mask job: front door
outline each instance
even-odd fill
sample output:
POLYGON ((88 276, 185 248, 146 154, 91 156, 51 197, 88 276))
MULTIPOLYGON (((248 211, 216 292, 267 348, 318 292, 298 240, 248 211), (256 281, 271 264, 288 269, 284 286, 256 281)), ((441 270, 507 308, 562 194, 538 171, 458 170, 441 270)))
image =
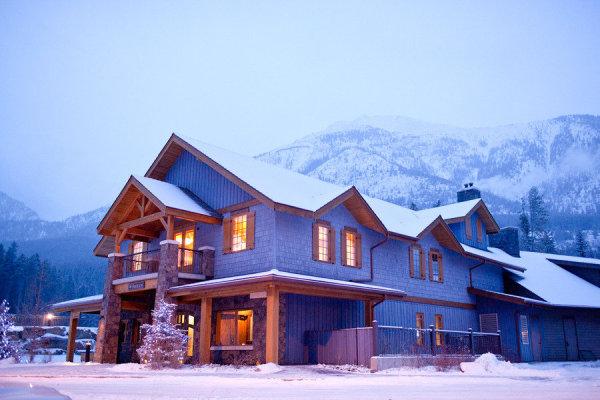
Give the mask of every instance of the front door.
POLYGON ((579 357, 578 341, 577 336, 575 319, 571 317, 564 317, 563 320, 563 326, 565 342, 566 354, 568 361, 578 361, 579 357))
POLYGON ((539 316, 535 315, 530 316, 531 328, 531 347, 532 351, 533 361, 542 361, 542 344, 541 325, 539 316))
POLYGON ((534 360, 533 357, 531 345, 530 324, 530 320, 528 314, 517 314, 517 334, 519 343, 520 357, 521 362, 530 362, 534 360))

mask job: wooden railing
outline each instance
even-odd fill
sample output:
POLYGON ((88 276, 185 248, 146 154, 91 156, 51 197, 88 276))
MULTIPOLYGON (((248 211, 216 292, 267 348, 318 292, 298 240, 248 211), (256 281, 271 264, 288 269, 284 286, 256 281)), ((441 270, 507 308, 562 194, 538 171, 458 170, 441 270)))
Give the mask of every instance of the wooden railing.
POLYGON ((153 273, 159 272, 158 270, 160 259, 160 250, 158 249, 142 252, 130 254, 123 257, 123 277, 128 277, 153 273))
POLYGON ((178 261, 178 268, 181 273, 200 274, 211 277, 213 275, 213 262, 212 251, 209 256, 208 252, 201 250, 194 250, 182 248, 179 248, 178 261))

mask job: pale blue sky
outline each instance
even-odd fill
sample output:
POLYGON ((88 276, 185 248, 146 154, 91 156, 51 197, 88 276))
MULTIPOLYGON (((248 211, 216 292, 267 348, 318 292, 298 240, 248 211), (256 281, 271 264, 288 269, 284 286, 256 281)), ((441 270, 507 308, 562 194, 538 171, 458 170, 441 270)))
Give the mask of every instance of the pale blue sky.
POLYGON ((333 122, 365 115, 392 114, 462 126, 494 125, 540 119, 573 113, 600 114, 600 1, 460 2, 341 1, 337 2, 208 2, 1 1, 0 9, 0 189, 25 202, 45 218, 58 219, 110 203, 130 173, 143 174, 172 131, 192 136, 247 154, 257 154, 324 128, 333 122))

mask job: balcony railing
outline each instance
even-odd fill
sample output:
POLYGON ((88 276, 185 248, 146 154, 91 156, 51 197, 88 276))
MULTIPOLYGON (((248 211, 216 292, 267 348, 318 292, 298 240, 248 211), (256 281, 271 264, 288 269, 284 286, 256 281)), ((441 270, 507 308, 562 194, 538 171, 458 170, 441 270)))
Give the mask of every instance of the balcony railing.
POLYGON ((157 273, 160 260, 160 249, 130 254, 123 257, 123 276, 128 277, 153 273, 157 273))
POLYGON ((183 273, 200 274, 207 276, 213 276, 212 260, 208 260, 208 255, 203 250, 194 250, 182 248, 179 248, 178 259, 178 270, 183 273))

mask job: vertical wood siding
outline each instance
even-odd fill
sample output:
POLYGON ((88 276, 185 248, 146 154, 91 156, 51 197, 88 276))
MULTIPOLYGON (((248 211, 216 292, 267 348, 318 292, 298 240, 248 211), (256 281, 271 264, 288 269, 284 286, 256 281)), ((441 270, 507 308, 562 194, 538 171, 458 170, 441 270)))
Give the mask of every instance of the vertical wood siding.
POLYGON ((228 180, 204 163, 196 159, 193 155, 186 151, 183 151, 166 175, 165 181, 190 190, 211 207, 216 210, 230 205, 237 204, 252 199, 250 195, 239 187, 228 180))
POLYGON ((286 294, 286 325, 285 336, 286 340, 284 358, 284 364, 301 364, 305 362, 305 332, 310 331, 341 329, 364 326, 364 308, 362 302, 350 300, 346 300, 291 294, 286 294))

